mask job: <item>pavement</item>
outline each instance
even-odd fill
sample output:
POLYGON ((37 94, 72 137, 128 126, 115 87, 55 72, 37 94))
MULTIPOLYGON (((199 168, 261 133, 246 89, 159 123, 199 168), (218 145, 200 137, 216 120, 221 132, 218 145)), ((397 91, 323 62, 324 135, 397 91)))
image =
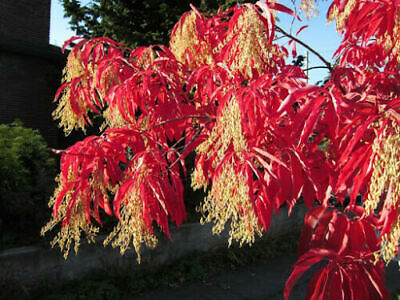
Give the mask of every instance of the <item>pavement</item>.
MULTIPOLYGON (((190 283, 177 287, 168 287, 157 289, 147 293, 139 298, 147 300, 169 300, 188 299, 192 300, 217 299, 227 299, 231 300, 240 299, 269 299, 274 300, 283 299, 283 292, 285 283, 291 272, 291 267, 295 262, 297 258, 294 253, 265 262, 241 268, 234 271, 228 270, 222 272, 206 280, 190 283)), ((400 273, 399 268, 396 262, 392 262, 387 268, 386 281, 386 285, 390 293, 394 292, 398 288, 400 288, 400 273)), ((305 273, 299 280, 297 285, 293 289, 290 296, 290 300, 297 300, 305 299, 308 281, 311 278, 313 270, 305 273)))

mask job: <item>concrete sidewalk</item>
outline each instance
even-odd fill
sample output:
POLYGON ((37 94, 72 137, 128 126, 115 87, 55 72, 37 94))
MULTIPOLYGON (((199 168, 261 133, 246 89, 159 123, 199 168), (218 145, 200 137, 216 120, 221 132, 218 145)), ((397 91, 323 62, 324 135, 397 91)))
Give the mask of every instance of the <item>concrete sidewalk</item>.
MULTIPOLYGON (((208 280, 191 283, 179 287, 163 288, 142 295, 141 299, 151 300, 204 299, 269 299, 274 300, 283 299, 283 291, 286 281, 290 274, 291 267, 297 259, 294 253, 289 255, 280 257, 267 262, 256 265, 248 266, 242 268, 234 271, 228 270, 213 277, 208 280)), ((396 263, 392 263, 387 268, 386 281, 386 285, 390 293, 394 292, 398 288, 400 288, 400 272, 396 263)), ((312 276, 312 272, 306 272, 304 276, 300 278, 297 285, 292 289, 290 300, 300 300, 305 298, 308 280, 312 276)))

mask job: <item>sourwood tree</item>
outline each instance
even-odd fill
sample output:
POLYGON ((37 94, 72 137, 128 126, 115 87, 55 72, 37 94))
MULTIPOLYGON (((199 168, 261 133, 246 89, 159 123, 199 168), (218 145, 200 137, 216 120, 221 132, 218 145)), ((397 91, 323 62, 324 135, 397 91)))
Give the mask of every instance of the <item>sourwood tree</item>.
MULTIPOLYGON (((155 225, 168 236, 170 222, 179 226, 186 218, 181 177, 186 174, 185 157, 194 150, 197 154, 191 178, 193 189, 203 189, 208 193, 199 208, 203 216, 202 222, 214 222, 213 232, 217 234, 229 226, 229 242, 251 243, 269 227, 272 215, 283 205, 292 208, 301 196, 308 209, 300 239, 299 257, 286 284, 284 295, 287 300, 294 283, 312 265, 324 261, 310 281, 307 299, 390 299, 385 284, 385 264, 397 256, 400 233, 399 206, 400 88, 400 1, 384 0, 332 0, 327 18, 335 23, 342 37, 335 54, 339 62, 333 66, 309 46, 330 72, 330 79, 322 86, 308 85, 301 67, 288 63, 289 50, 275 42, 280 35, 288 36, 294 44, 303 42, 277 25, 275 14, 280 11, 298 18, 294 11, 275 0, 250 4, 241 4, 208 16, 192 6, 180 19, 171 32, 169 47, 161 45, 131 48, 107 38, 73 38, 65 44, 75 43, 69 54, 63 82, 55 97, 59 105, 53 114, 67 134, 76 129, 85 129, 97 115, 104 119, 99 136, 90 136, 61 152, 61 168, 57 187, 50 203, 53 208, 53 217, 43 229, 43 233, 61 223, 60 230, 51 244, 59 245, 66 258, 72 245, 77 252, 82 231, 91 242, 101 227, 100 210, 117 218, 119 222, 104 242, 125 252, 132 243, 139 260, 141 246, 156 247, 155 225)), ((301 6, 310 8, 317 2, 303 0, 301 6)))

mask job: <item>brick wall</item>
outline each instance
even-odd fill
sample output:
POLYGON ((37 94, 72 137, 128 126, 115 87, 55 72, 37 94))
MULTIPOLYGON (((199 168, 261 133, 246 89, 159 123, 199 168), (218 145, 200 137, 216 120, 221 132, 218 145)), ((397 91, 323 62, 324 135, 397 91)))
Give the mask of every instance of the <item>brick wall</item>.
POLYGON ((39 129, 42 134, 50 145, 55 147, 57 143, 57 125, 51 118, 51 112, 54 108, 52 104, 52 98, 59 83, 59 68, 46 60, 35 57, 25 56, 13 53, 0 51, 0 123, 8 123, 13 122, 17 118, 23 121, 24 125, 31 128, 39 129))
POLYGON ((50 0, 0 0, 0 36, 9 36, 18 39, 44 44, 48 44, 49 38, 50 10, 50 0))
POLYGON ((51 147, 58 147, 62 133, 57 127, 56 123, 51 119, 51 113, 54 108, 52 100, 59 85, 63 66, 66 60, 60 49, 49 44, 50 0, 0 0, 0 123, 9 123, 18 118, 28 127, 38 129, 51 147))

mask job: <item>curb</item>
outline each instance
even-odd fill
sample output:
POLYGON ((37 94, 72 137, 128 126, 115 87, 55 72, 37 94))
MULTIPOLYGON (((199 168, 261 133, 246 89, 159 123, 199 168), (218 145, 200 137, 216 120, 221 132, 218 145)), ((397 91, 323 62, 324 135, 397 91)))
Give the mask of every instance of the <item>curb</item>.
MULTIPOLYGON (((11 279, 19 282, 24 285, 30 286, 39 284, 44 281, 71 280, 81 278, 92 271, 105 270, 112 268, 123 268, 135 271, 156 269, 164 265, 170 264, 182 257, 196 251, 201 252, 213 251, 228 245, 228 229, 218 236, 212 234, 212 224, 201 225, 197 223, 182 224, 179 229, 171 228, 172 243, 165 235, 160 234, 157 247, 153 249, 143 248, 141 256, 141 264, 137 264, 135 251, 131 250, 122 256, 118 250, 110 247, 104 247, 100 244, 92 244, 82 243, 77 255, 71 254, 66 261, 59 250, 44 246, 21 247, 7 250, 0 253, 0 281, 11 279)), ((262 238, 280 236, 301 228, 307 208, 303 205, 293 207, 292 214, 288 217, 286 208, 281 208, 280 215, 273 215, 271 226, 262 238)))

